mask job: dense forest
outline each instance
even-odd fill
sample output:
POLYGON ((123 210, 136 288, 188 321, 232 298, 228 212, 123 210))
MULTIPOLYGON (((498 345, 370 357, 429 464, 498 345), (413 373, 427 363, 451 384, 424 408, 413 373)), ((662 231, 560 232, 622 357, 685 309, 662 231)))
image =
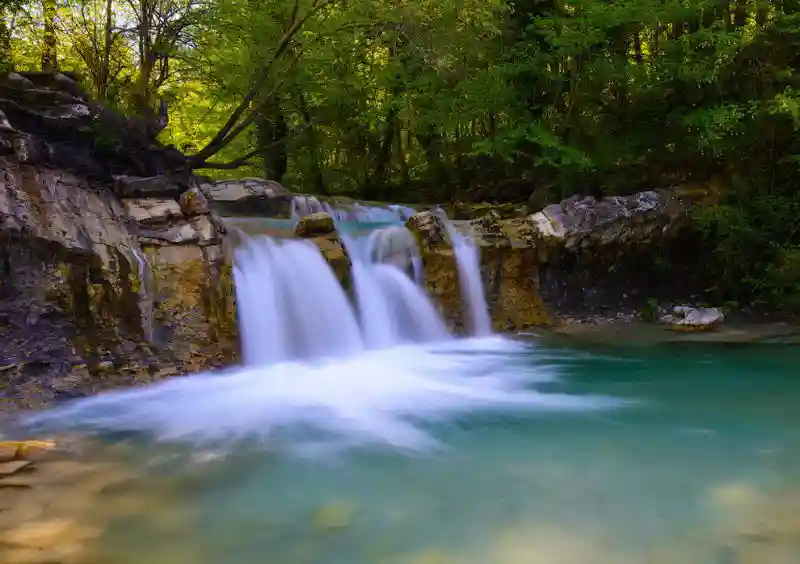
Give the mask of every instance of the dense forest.
POLYGON ((0 9, 0 68, 7 70, 57 69, 74 73, 95 98, 123 113, 159 123, 161 140, 182 150, 199 173, 220 177, 261 175, 279 181, 297 191, 395 201, 529 201, 533 208, 572 194, 618 194, 656 187, 697 184, 711 187, 716 204, 697 212, 697 222, 707 248, 706 265, 714 275, 717 298, 756 300, 800 310, 800 31, 800 0, 420 0, 413 2, 330 0, 4 0, 0 9))

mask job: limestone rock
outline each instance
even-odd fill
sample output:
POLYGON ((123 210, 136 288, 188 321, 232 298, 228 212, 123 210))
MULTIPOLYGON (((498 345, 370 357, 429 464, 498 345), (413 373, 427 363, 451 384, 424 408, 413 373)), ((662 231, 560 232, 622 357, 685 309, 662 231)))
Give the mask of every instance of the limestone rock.
POLYGON ((140 242, 144 244, 165 245, 180 245, 192 243, 197 243, 200 239, 200 233, 188 222, 184 221, 180 223, 172 225, 162 229, 140 229, 139 236, 140 242))
POLYGON ((185 215, 191 217, 206 214, 210 212, 209 201, 198 187, 194 187, 182 193, 180 197, 180 209, 185 215))
POLYGON ((191 218, 190 223, 197 234, 197 238, 198 244, 202 247, 216 244, 220 241, 217 230, 210 219, 207 215, 201 215, 191 218))
POLYGON ((171 197, 176 199, 179 195, 181 190, 171 179, 165 176, 140 177, 124 175, 114 176, 114 190, 117 195, 123 198, 171 197))
POLYGON ((694 308, 686 306, 678 306, 673 309, 673 314, 661 317, 661 322, 666 324, 672 329, 678 331, 706 331, 714 329, 724 321, 724 314, 717 308, 694 308))
POLYGON ((273 217, 291 217, 292 194, 278 182, 254 178, 243 179, 201 184, 200 188, 210 200, 212 206, 224 215, 253 215, 273 217))
POLYGON ((407 220, 406 226, 411 233, 415 235, 421 247, 427 248, 446 244, 446 229, 443 220, 437 215, 430 211, 425 211, 414 214, 407 220))
POLYGON ((123 201, 127 214, 136 222, 143 225, 150 225, 168 222, 172 220, 183 219, 183 214, 180 206, 177 201, 170 199, 143 198, 139 199, 128 199, 123 201))
POLYGON ((683 211, 681 203, 667 191, 646 191, 623 197, 614 196, 598 200, 592 197, 573 196, 557 204, 548 205, 542 211, 532 214, 529 218, 539 239, 546 244, 556 244, 568 250, 619 243, 632 244, 647 243, 677 228, 683 211))
POLYGON ((302 237, 311 237, 319 235, 326 235, 335 232, 335 225, 332 217, 326 213, 319 212, 301 217, 297 223, 294 231, 297 236, 302 237))

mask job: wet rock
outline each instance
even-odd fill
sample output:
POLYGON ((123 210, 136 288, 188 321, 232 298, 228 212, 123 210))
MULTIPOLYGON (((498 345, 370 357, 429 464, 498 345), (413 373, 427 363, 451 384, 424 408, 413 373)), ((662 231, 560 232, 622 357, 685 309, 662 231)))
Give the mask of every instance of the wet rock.
POLYGON ((332 217, 326 213, 319 212, 301 217, 297 223, 294 231, 296 236, 303 237, 312 237, 320 235, 326 235, 335 232, 335 225, 332 217))
POLYGON ((352 263, 340 239, 336 233, 332 233, 327 235, 317 236, 310 239, 319 249, 327 263, 331 266, 337 278, 344 288, 346 289, 351 287, 351 269, 352 263))
POLYGON ((424 211, 415 214, 408 219, 406 223, 406 228, 416 237, 418 242, 422 248, 429 248, 446 244, 446 229, 443 220, 437 215, 430 211, 424 211))
POLYGON ((180 197, 180 209, 185 215, 191 217, 206 214, 210 212, 210 208, 208 200, 199 188, 195 187, 182 193, 180 197))
POLYGON ((169 178, 165 176, 139 177, 133 176, 122 175, 114 177, 114 192, 119 196, 123 198, 169 197, 176 198, 180 195, 181 189, 169 178))
POLYGON ((724 320, 724 314, 717 308, 694 308, 686 306, 680 306, 673 308, 673 314, 660 317, 661 322, 667 324, 672 330, 689 332, 696 331, 708 331, 717 328, 724 320))
POLYGON ((287 189, 277 182, 255 178, 245 178, 243 179, 201 184, 200 189, 206 194, 213 208, 223 215, 254 215, 272 217, 283 217, 287 218, 291 216, 292 195, 287 189))
POLYGON ((143 225, 152 225, 176 220, 183 219, 183 213, 179 204, 174 200, 168 199, 144 198, 142 199, 128 199, 123 201, 127 214, 136 222, 143 225))

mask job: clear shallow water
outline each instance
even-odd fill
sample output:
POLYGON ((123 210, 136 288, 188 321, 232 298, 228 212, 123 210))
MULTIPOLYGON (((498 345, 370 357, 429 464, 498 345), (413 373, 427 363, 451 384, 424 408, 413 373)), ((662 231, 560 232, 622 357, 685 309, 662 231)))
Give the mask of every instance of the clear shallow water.
MULTIPOLYGON (((800 562, 800 544, 785 545, 779 555, 748 560, 737 533, 770 508, 770 498, 800 489, 800 350, 788 348, 659 347, 571 349, 490 338, 428 347, 407 347, 346 359, 282 365, 172 381, 150 389, 110 394, 80 402, 32 422, 55 429, 81 429, 101 433, 108 441, 133 438, 132 459, 145 467, 146 478, 137 487, 147 489, 152 480, 173 479, 178 502, 193 516, 177 527, 163 528, 150 515, 114 526, 95 548, 112 563, 243 564, 266 562, 329 564, 389 563, 547 564, 800 562)), ((794 515, 800 543, 800 503, 794 515)))

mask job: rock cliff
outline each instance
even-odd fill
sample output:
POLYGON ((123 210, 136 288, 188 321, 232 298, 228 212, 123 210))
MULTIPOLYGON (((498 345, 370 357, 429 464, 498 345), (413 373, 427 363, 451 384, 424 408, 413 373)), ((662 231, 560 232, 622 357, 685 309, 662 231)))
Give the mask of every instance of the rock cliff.
POLYGON ((1 407, 32 406, 109 387, 145 381, 192 367, 212 365, 233 354, 235 343, 230 269, 223 251, 224 228, 208 207, 180 153, 153 142, 144 125, 120 117, 90 102, 77 84, 61 73, 10 74, 0 80, 0 323, 1 372, 4 384, 1 407))

